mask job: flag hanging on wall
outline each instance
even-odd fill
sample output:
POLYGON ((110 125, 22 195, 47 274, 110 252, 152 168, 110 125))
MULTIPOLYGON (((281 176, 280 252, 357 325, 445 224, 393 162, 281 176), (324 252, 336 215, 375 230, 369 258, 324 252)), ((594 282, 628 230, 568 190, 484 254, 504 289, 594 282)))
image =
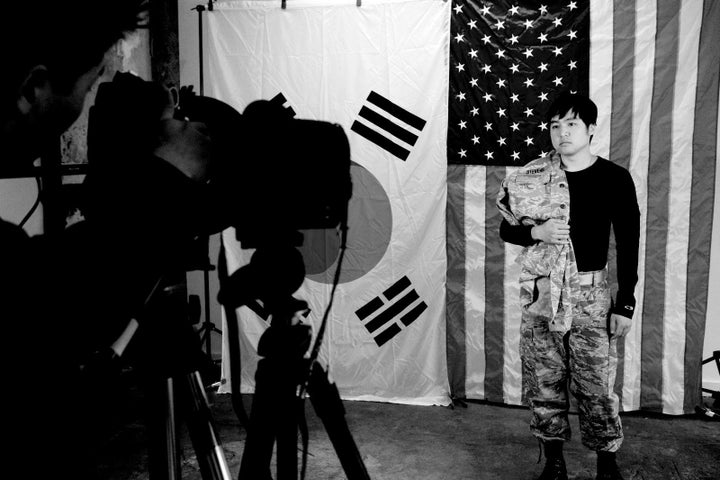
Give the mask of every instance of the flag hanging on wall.
MULTIPOLYGON (((220 2, 207 15, 207 94, 229 103, 240 111, 256 99, 274 100, 292 109, 297 117, 328 121, 342 125, 351 146, 353 194, 349 207, 348 247, 320 358, 345 398, 421 404, 448 404, 450 399, 445 354, 445 256, 446 154, 450 4, 436 0, 384 0, 363 2, 361 8, 353 2, 293 1, 282 9, 279 2, 220 2)), ((307 277, 295 296, 309 302, 311 311, 307 319, 316 329, 327 307, 338 254, 338 236, 336 231, 306 231, 303 249, 307 277)), ((239 314, 242 360, 242 392, 253 391, 257 342, 267 327, 268 318, 260 308, 240 307, 239 314)), ((240 248, 231 230, 223 233, 229 272, 248 262, 251 252, 240 248)), ((227 341, 224 337, 223 362, 225 382, 229 381, 227 341)), ((271 193, 274 180, 262 179, 271 193)), ((237 187, 242 190, 245 179, 239 178, 237 187)), ((278 162, 278 175, 283 175, 282 162, 278 162)), ((220 390, 230 391, 228 382, 220 390)), ((286 161, 312 161, 299 158, 286 161)))
POLYGON ((448 143, 448 163, 453 164, 519 166, 548 152, 551 147, 544 113, 557 91, 567 90, 588 95, 589 12, 587 8, 578 8, 577 2, 564 3, 550 2, 550 6, 533 4, 533 8, 524 8, 523 3, 487 2, 477 5, 466 2, 455 2, 453 9, 451 82, 448 143))
MULTIPOLYGON (((673 414, 691 413, 700 400, 701 365, 708 291, 709 260, 716 167, 718 123, 718 78, 720 71, 720 2, 696 0, 625 1, 581 0, 561 2, 498 1, 454 2, 452 14, 448 151, 448 366, 453 395, 516 404, 521 402, 521 369, 519 355, 518 267, 514 262, 520 248, 502 242, 498 236, 500 217, 494 203, 501 181, 515 166, 524 164, 549 149, 544 112, 560 90, 587 92, 599 107, 598 125, 591 146, 592 152, 628 168, 635 182, 641 213, 640 279, 635 292, 638 302, 631 331, 619 345, 620 358, 616 386, 624 411, 644 409, 673 414)), ((613 257, 609 261, 611 272, 615 267, 613 257)))

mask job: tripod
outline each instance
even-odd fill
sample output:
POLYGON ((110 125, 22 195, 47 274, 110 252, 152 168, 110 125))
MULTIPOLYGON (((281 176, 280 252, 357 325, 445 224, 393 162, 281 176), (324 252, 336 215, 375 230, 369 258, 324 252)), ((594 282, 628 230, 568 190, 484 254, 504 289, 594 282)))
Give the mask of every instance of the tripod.
POLYGON ((139 324, 145 334, 140 337, 140 349, 147 357, 139 358, 149 405, 148 429, 149 433, 149 471, 151 480, 177 480, 181 478, 180 448, 178 422, 185 421, 202 475, 204 480, 230 480, 230 474, 224 454, 214 427, 209 405, 199 368, 202 363, 203 353, 197 342, 197 338, 191 324, 183 319, 185 311, 185 292, 182 275, 177 275, 177 283, 172 282, 173 276, 161 279, 155 289, 162 293, 158 295, 151 294, 154 298, 152 302, 147 301, 143 322, 139 324))
POLYGON ((203 479, 208 480, 230 480, 231 477, 227 463, 213 424, 209 405, 199 371, 194 371, 186 374, 168 378, 157 386, 157 390, 153 392, 157 402, 154 409, 157 414, 156 419, 161 422, 151 436, 151 445, 150 478, 154 480, 177 480, 182 478, 178 439, 179 433, 177 426, 178 420, 184 419, 187 426, 203 479))
MULTIPOLYGON (((288 293, 296 290, 304 277, 304 266, 297 250, 275 250, 271 253, 256 251, 250 263, 228 277, 224 248, 221 247, 218 266, 221 287, 219 298, 226 312, 229 343, 231 388, 233 407, 241 423, 247 426, 247 437, 239 474, 241 480, 272 480, 270 465, 274 445, 277 444, 277 480, 298 480, 297 434, 300 428, 305 438, 304 417, 304 390, 308 392, 315 410, 322 422, 349 480, 370 480, 357 447, 345 420, 345 412, 336 386, 328 381, 326 372, 315 362, 304 357, 310 344, 311 336, 310 327, 300 321, 298 313, 307 310, 307 303, 294 298, 288 293), (235 309, 256 295, 262 299, 272 316, 271 324, 261 337, 258 346, 258 354, 263 358, 258 362, 255 390, 249 420, 245 414, 240 395, 240 356, 238 324, 235 309), (291 271, 282 278, 271 277, 268 272, 279 272, 283 268, 291 271), (271 284, 275 287, 273 292, 267 292, 271 284)), ((303 478, 305 464, 303 458, 303 478)))
POLYGON ((299 387, 306 381, 311 401, 326 430, 346 474, 349 480, 369 480, 369 476, 344 417, 345 412, 336 386, 327 380, 327 373, 315 362, 308 377, 309 361, 302 358, 310 344, 310 327, 301 323, 292 324, 289 311, 276 312, 271 325, 261 337, 257 352, 263 357, 257 365, 255 394, 252 405, 248 434, 240 470, 239 479, 271 479, 270 464, 273 448, 273 443, 277 443, 277 480, 294 480, 298 478, 297 437, 300 420, 304 414, 304 400, 297 395, 299 387))

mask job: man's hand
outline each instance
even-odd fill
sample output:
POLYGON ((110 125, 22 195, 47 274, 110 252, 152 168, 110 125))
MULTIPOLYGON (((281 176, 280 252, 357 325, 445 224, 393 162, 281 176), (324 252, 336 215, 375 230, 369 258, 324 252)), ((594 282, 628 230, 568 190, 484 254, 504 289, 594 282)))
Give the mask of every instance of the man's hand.
MULTIPOLYGON (((208 133, 207 126, 201 122, 194 122, 178 119, 174 117, 177 92, 166 88, 166 102, 164 110, 161 116, 159 128, 158 144, 153 153, 175 167, 188 177, 196 181, 203 182, 207 179, 207 172, 212 150, 212 143, 208 133)), ((184 91, 184 95, 194 95, 191 88, 184 91)))
POLYGON ((535 239, 546 243, 555 244, 566 244, 570 242, 570 227, 566 222, 558 219, 551 218, 542 224, 533 227, 531 231, 531 236, 535 239))
POLYGON ((611 314, 610 318, 610 322, 609 329, 610 336, 622 337, 628 333, 631 327, 632 323, 631 319, 621 315, 615 314, 611 314))
POLYGON ((205 181, 207 174, 207 170, 211 155, 211 141, 208 135, 206 126, 199 122, 192 122, 171 118, 161 119, 161 126, 160 145, 155 149, 154 154, 176 167, 184 174, 195 181, 205 181))

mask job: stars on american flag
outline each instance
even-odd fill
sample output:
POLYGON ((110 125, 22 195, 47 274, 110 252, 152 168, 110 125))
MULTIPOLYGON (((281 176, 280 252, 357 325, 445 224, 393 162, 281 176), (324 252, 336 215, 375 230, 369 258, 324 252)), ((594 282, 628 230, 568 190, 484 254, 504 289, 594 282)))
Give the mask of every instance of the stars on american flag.
POLYGON ((556 94, 565 90, 588 93, 587 79, 589 22, 587 0, 544 2, 521 0, 502 2, 483 0, 472 2, 454 0, 452 20, 450 99, 448 146, 448 162, 493 165, 520 165, 549 152, 551 148, 545 114, 556 94))

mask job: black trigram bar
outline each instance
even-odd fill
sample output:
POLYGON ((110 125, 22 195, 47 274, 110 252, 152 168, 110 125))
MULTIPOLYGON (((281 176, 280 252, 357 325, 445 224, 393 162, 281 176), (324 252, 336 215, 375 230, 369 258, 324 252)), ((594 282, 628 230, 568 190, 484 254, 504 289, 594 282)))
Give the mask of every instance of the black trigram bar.
POLYGON ((369 121, 379 127, 408 144, 414 145, 418 138, 418 136, 393 123, 385 117, 368 108, 363 106, 359 112, 359 116, 369 121))
POLYGON ((391 339, 399 333, 400 333, 401 329, 397 324, 392 324, 386 329, 375 337, 374 338, 378 346, 381 346, 391 339))
MULTIPOLYGON (((364 105, 359 112, 359 117, 390 135, 412 146, 417 142, 418 136, 411 131, 380 114, 364 105)), ((397 105, 373 91, 371 91, 367 99, 368 103, 380 108, 395 119, 403 122, 419 132, 424 128, 426 121, 397 105)), ((410 151, 379 132, 357 120, 350 126, 352 130, 400 159, 405 160, 409 157, 410 151)))
POLYGON ((386 299, 391 300, 400 293, 407 288, 411 286, 411 282, 407 276, 404 276, 394 284, 383 292, 386 299))
POLYGON ((378 297, 376 297, 367 304, 356 311, 356 314, 362 321, 384 305, 383 301, 378 297))
MULTIPOLYGON (((376 297, 356 311, 356 315, 362 320, 364 320, 371 315, 384 306, 384 303, 380 297, 376 297)), ((388 300, 392 300, 396 296, 411 285, 411 283, 408 277, 404 276, 383 292, 383 296, 388 300)))
POLYGON ((390 321, 406 308, 419 298, 418 294, 415 290, 411 290, 409 293, 401 298, 396 302, 392 304, 385 310, 379 314, 373 319, 366 324, 366 327, 370 333, 372 333, 390 321))
POLYGON ((385 137, 361 123, 356 121, 352 124, 351 129, 368 140, 404 161, 407 159, 410 153, 407 149, 389 140, 385 137))
POLYGON ((287 103, 287 100, 285 96, 280 92, 270 100, 268 100, 272 103, 277 104, 281 106, 289 113, 291 117, 295 117, 296 113, 293 108, 289 106, 285 106, 285 103, 287 103))
POLYGON ((424 302, 422 302, 416 306, 411 310, 401 317, 401 321, 405 326, 409 326, 412 323, 427 309, 427 304, 424 302))
POLYGON ((427 122, 423 119, 400 107, 373 91, 371 91, 367 99, 368 102, 372 103, 382 109, 404 122, 418 130, 422 130, 427 122))
POLYGON ((407 327, 413 323, 427 308, 427 304, 421 300, 418 304, 419 296, 415 289, 407 289, 413 287, 408 277, 404 276, 384 291, 381 296, 376 297, 355 312, 360 320, 364 320, 374 315, 365 325, 369 333, 373 334, 382 328, 387 327, 373 337, 377 344, 381 346, 403 330, 397 320, 407 327), (409 311, 401 315, 408 307, 411 307, 409 311))

